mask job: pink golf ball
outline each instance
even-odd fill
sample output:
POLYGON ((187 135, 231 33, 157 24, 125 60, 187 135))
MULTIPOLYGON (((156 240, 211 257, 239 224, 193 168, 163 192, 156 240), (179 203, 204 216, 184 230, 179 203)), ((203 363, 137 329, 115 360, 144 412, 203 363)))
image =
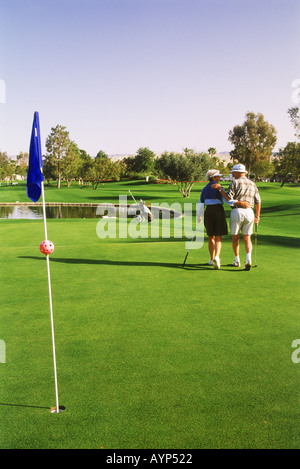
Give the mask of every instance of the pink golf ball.
POLYGON ((45 240, 40 245, 40 252, 46 255, 47 255, 51 254, 54 250, 54 245, 51 241, 45 240))

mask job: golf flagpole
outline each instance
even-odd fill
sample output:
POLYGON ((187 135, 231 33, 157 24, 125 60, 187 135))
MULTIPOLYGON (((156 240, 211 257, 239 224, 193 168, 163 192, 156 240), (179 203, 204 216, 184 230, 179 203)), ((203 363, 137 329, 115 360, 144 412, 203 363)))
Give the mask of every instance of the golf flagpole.
MULTIPOLYGON (((55 386, 56 406, 56 410, 53 411, 57 413, 59 412, 58 386, 57 377, 56 358, 55 343, 54 324, 53 315, 52 298, 51 283, 50 268, 50 264, 49 255, 46 255, 47 268, 48 286, 49 298, 50 316, 51 328, 52 342, 53 356, 54 376, 55 386)), ((44 183, 42 180, 41 184, 42 196, 43 212, 44 226, 45 240, 48 241, 47 232, 46 211, 45 206, 44 183)))
POLYGON ((41 145, 39 119, 39 113, 35 111, 34 116, 30 145, 27 180, 27 195, 33 202, 37 202, 42 194, 42 197, 44 227, 45 241, 42 242, 40 246, 40 251, 46 255, 47 267, 49 298, 50 312, 51 328, 53 353, 54 375, 55 384, 56 408, 51 408, 51 412, 56 413, 60 412, 58 396, 57 374, 56 365, 55 340, 54 335, 54 327, 52 301, 51 285, 50 270, 49 255, 54 249, 53 243, 48 242, 45 204, 44 185, 44 178, 42 169, 43 167, 41 145))

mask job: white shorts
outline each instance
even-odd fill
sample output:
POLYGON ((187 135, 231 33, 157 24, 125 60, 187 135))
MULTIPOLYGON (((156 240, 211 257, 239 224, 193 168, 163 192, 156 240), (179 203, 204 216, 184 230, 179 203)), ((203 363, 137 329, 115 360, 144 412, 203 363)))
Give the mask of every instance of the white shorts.
POLYGON ((241 230, 243 235, 250 235, 253 233, 254 213, 252 208, 245 209, 243 208, 235 208, 231 210, 230 219, 230 229, 231 235, 237 235, 241 230))

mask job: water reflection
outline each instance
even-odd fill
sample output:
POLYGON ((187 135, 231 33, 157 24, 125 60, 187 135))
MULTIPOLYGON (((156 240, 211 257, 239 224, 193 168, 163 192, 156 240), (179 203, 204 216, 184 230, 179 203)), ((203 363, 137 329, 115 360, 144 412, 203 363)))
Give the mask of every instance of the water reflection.
MULTIPOLYGON (((47 219, 68 218, 100 218, 96 213, 97 207, 85 206, 46 206, 46 215, 47 219)), ((0 209, 0 219, 43 219, 43 210, 42 206, 2 206, 0 209)))
MULTIPOLYGON (((132 218, 140 213, 139 207, 134 204, 127 206, 115 206, 112 204, 100 204, 91 206, 69 205, 46 206, 46 218, 49 219, 72 218, 101 218, 105 216, 111 217, 132 218)), ((2 205, 0 208, 0 219, 43 219, 43 209, 41 205, 2 205)), ((161 219, 164 218, 175 218, 182 215, 181 213, 175 211, 157 207, 150 207, 153 217, 161 219)))

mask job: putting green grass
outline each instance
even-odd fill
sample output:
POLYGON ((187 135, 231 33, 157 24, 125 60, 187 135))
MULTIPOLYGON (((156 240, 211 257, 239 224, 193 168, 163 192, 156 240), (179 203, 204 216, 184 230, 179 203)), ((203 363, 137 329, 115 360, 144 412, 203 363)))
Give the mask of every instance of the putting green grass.
MULTIPOLYGON (((186 239, 101 239, 96 236, 96 219, 48 220, 48 238, 54 242, 55 250, 50 259, 58 380, 59 404, 67 408, 62 414, 51 414, 49 410, 55 403, 55 395, 46 260, 38 248, 44 237, 43 221, 39 220, 0 220, 0 238, 1 274, 0 280, 1 320, 0 338, 6 345, 6 363, 0 363, 0 426, 1 448, 84 448, 125 449, 294 448, 300 448, 298 425, 300 414, 300 364, 292 361, 292 341, 300 339, 299 316, 299 251, 300 187, 259 184, 264 207, 258 233, 257 266, 248 273, 230 266, 233 259, 230 235, 224 237, 220 272, 208 266, 207 238, 203 248, 190 251, 185 269, 181 267, 186 251, 186 239)), ((46 190, 46 199, 66 201, 72 192, 72 203, 96 197, 101 201, 115 201, 133 186, 127 182, 108 184, 96 191, 76 187, 46 190)), ((153 202, 185 202, 172 186, 135 184, 133 194, 153 202)), ((12 188, 0 187, 4 201, 26 200, 22 186, 12 188)), ((198 201, 202 185, 198 184, 188 202, 198 201)), ((244 263, 244 248, 241 244, 241 258, 244 263)))

